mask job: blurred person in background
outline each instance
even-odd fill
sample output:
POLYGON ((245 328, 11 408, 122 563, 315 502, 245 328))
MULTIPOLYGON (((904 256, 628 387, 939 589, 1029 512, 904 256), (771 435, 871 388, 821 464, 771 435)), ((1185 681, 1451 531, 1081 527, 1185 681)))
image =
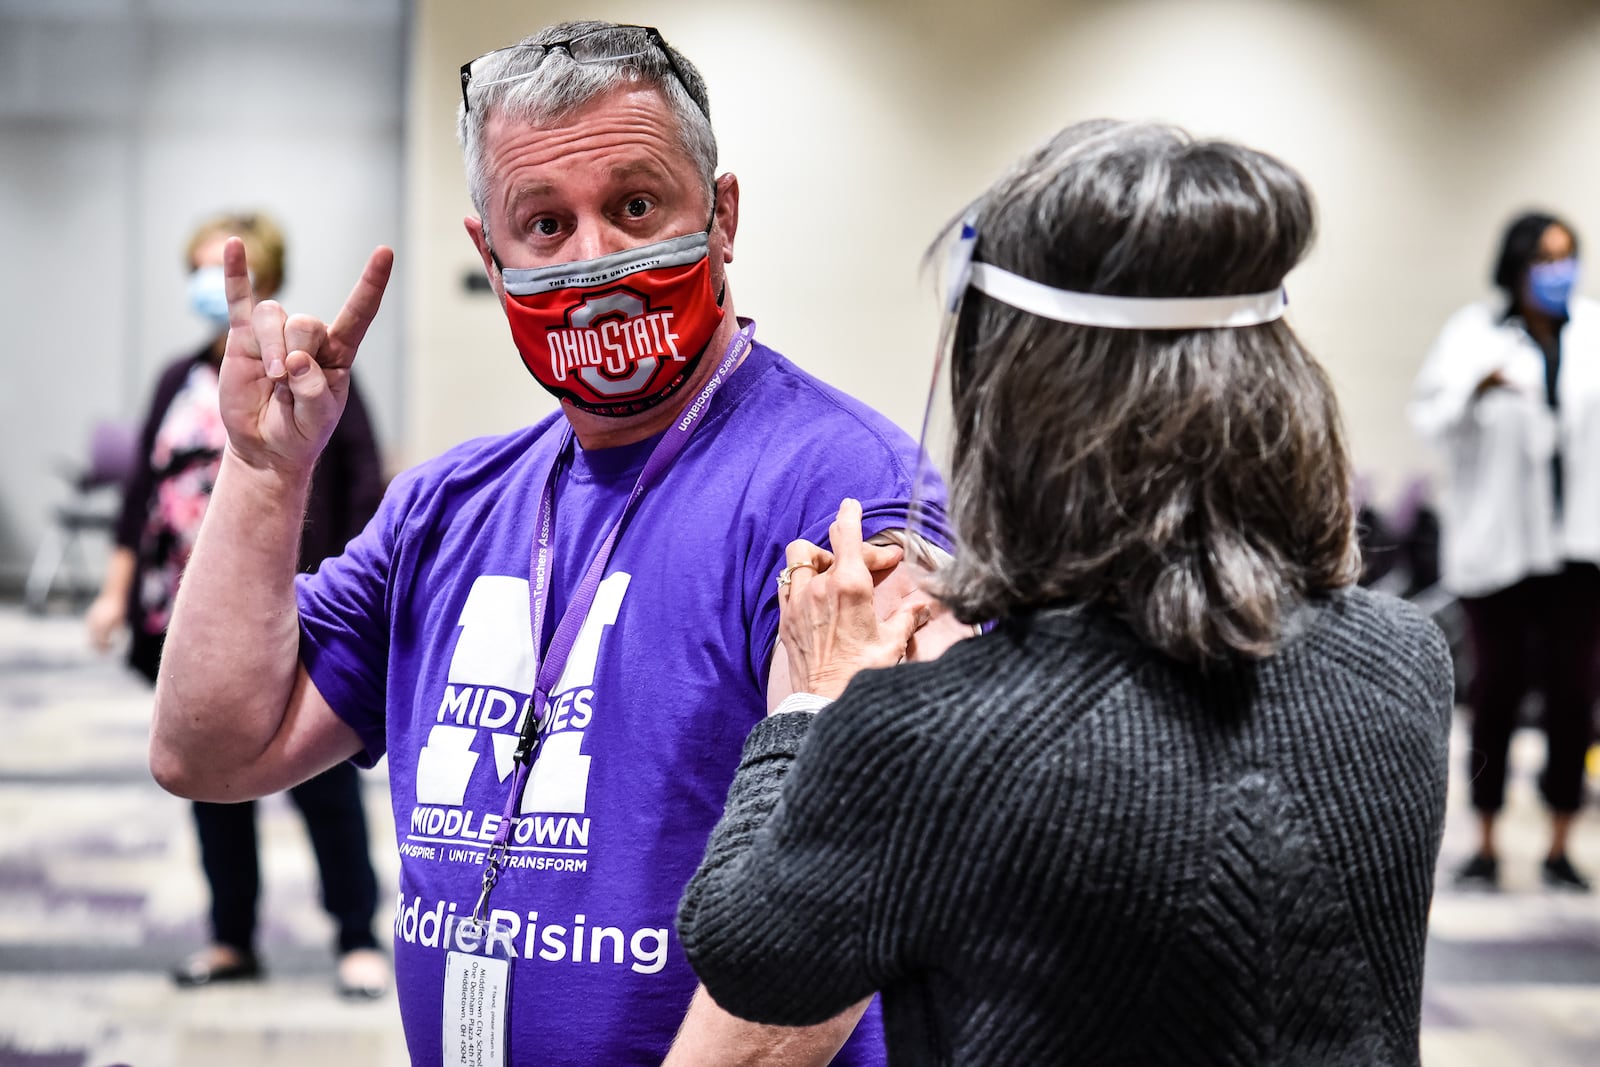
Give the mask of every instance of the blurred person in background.
POLYGON ((1350 470, 1334 394, 1324 371, 1282 320, 1284 279, 1312 242, 1314 206, 1302 177, 1269 155, 1162 126, 1099 121, 1072 126, 1017 164, 970 207, 962 230, 973 256, 953 332, 954 458, 949 500, 958 549, 932 590, 962 621, 998 620, 991 632, 954 645, 934 662, 897 665, 919 605, 878 620, 854 500, 840 507, 829 550, 791 542, 781 628, 795 694, 750 733, 726 810, 678 912, 683 948, 713 998, 736 1015, 772 1024, 807 1024, 879 990, 892 1063, 1417 1064, 1424 943, 1443 819, 1451 695, 1449 656, 1440 630, 1406 602, 1359 588, 1350 470))
MULTIPOLYGON (((286 249, 280 227, 264 213, 222 214, 201 224, 186 247, 189 305, 206 323, 211 335, 201 348, 170 363, 159 376, 142 428, 136 466, 125 490, 114 550, 100 594, 88 610, 91 642, 104 652, 125 624, 130 632, 128 663, 153 683, 157 675, 174 600, 210 497, 227 440, 219 408, 218 377, 227 335, 228 311, 223 274, 223 246, 234 235, 249 247, 255 300, 270 298, 283 285, 286 249)), ((323 904, 337 926, 337 989, 350 998, 382 996, 388 985, 388 966, 372 930, 378 897, 356 767, 343 762, 288 791, 305 820, 320 875, 323 904)), ((260 882, 254 804, 194 802, 202 864, 210 890, 212 943, 179 963, 173 973, 182 988, 259 976, 255 939, 260 882)), ((359 393, 352 386, 350 400, 317 470, 300 551, 299 569, 313 572, 322 560, 341 551, 375 511, 383 490, 379 456, 370 420, 359 393)))
POLYGON ((1552 814, 1552 832, 1541 875, 1550 887, 1588 892, 1592 883, 1567 856, 1571 826, 1583 803, 1585 755, 1591 739, 1600 630, 1600 306, 1574 294, 1580 244, 1572 227, 1553 215, 1533 211, 1514 218, 1504 232, 1492 276, 1502 298, 1469 305, 1449 318, 1419 371, 1409 412, 1415 430, 1441 452, 1447 466, 1441 501, 1442 583, 1464 606, 1473 665, 1468 698, 1472 720, 1468 775, 1480 829, 1477 852, 1456 872, 1459 884, 1495 888, 1500 876, 1496 821, 1503 803, 1510 743, 1524 700, 1535 689, 1542 694, 1546 757, 1538 786, 1552 814))

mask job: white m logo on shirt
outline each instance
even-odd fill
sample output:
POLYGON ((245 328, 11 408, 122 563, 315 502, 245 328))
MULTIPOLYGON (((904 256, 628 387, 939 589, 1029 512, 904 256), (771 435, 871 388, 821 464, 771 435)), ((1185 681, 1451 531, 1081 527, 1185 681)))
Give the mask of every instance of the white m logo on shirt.
MULTIPOLYGON (((455 687, 481 686, 527 694, 532 692, 537 664, 531 633, 528 580, 514 576, 484 575, 475 580, 459 618, 460 635, 453 653, 447 683, 455 687)), ((584 813, 591 757, 581 752, 584 730, 569 730, 550 735, 543 744, 523 797, 521 812, 584 813)), ((478 728, 436 724, 417 760, 417 804, 460 805, 480 754, 471 750, 478 728)), ((632 577, 625 572, 609 574, 602 582, 551 697, 552 702, 566 692, 593 687, 602 636, 616 620, 632 577)), ((505 781, 512 772, 516 732, 490 733, 498 779, 505 781)))

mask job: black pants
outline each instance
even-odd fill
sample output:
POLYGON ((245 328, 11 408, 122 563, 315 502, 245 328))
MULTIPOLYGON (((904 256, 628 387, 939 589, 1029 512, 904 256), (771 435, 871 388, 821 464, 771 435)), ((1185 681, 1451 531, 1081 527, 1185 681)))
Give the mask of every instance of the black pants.
MULTIPOLYGON (((320 875, 323 906, 338 926, 338 951, 376 947, 372 926, 377 904, 376 878, 369 857, 368 838, 357 770, 351 763, 342 763, 288 791, 305 819, 320 875)), ((259 880, 254 802, 227 804, 194 802, 194 815, 199 834, 201 859, 212 894, 211 918, 215 941, 248 953, 253 952, 259 880)))
POLYGON ((1483 814, 1494 814, 1502 808, 1509 746, 1525 696, 1537 688, 1543 695, 1547 758, 1539 783, 1544 800, 1555 813, 1570 814, 1581 808, 1586 753, 1592 737, 1600 630, 1600 567, 1574 562, 1558 574, 1528 577, 1508 588, 1483 597, 1463 598, 1474 664, 1469 700, 1473 716, 1469 768, 1473 807, 1483 814))
MULTIPOLYGON (((320 875, 322 904, 336 923, 338 952, 378 946, 372 928, 378 901, 357 769, 351 763, 342 763, 288 791, 305 820, 320 875)), ((211 918, 214 940, 246 953, 253 953, 260 880, 254 803, 221 804, 197 801, 193 804, 203 867, 211 893, 211 918)), ((130 663, 153 681, 163 640, 147 636, 137 639, 130 663)))

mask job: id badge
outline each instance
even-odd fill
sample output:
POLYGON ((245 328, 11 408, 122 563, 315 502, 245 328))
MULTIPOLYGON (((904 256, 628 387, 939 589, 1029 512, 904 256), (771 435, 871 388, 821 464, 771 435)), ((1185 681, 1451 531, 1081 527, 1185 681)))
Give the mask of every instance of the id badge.
POLYGON ((509 961, 451 950, 447 955, 443 1011, 443 1064, 447 1067, 504 1067, 506 1060, 506 1027, 509 1005, 509 961))

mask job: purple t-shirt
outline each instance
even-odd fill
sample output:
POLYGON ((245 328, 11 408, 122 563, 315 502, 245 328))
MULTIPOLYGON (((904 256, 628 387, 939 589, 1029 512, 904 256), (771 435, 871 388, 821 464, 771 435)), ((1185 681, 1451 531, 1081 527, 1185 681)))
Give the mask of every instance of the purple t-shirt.
MULTIPOLYGON (((786 542, 800 536, 823 544, 842 497, 862 500, 865 534, 906 525, 916 443, 886 419, 758 344, 715 396, 705 422, 628 521, 551 702, 545 741, 528 782, 505 870, 491 898, 494 945, 477 944, 465 922, 479 895, 485 852, 507 803, 518 725, 537 670, 528 604, 530 554, 539 498, 566 425, 558 414, 516 434, 468 442, 398 478, 374 520, 341 556, 298 580, 302 659, 320 692, 363 739, 369 765, 387 751, 401 867, 394 940, 397 985, 412 1062, 440 1061, 446 951, 490 952, 511 960, 510 1063, 657 1064, 669 1046, 696 983, 672 928, 676 905, 721 812, 746 733, 765 713, 765 684, 779 617, 775 583, 786 542)), ((655 441, 574 455, 558 485, 549 635, 624 503, 655 441)), ((874 1007, 836 1063, 882 1064, 881 1027, 874 1007)))

